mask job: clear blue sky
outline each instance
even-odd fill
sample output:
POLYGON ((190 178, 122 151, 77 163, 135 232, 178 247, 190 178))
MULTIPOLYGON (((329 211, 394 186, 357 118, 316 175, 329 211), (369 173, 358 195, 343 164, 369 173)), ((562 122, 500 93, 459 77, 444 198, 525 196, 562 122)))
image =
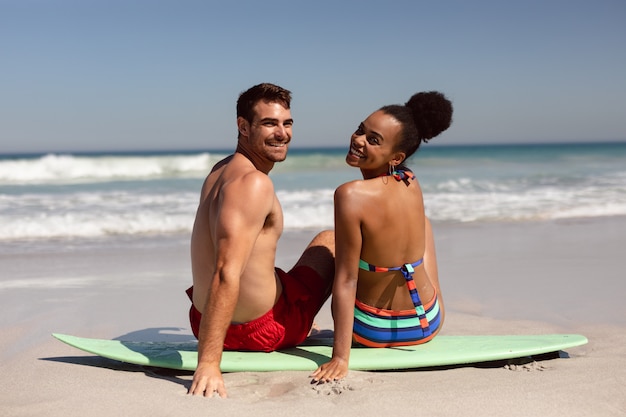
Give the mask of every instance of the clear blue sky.
POLYGON ((413 92, 436 89, 445 93, 455 104, 454 126, 434 142, 453 144, 626 140, 626 0, 520 1, 351 1, 331 0, 301 1, 69 0, 0 0, 0 153, 17 152, 233 148, 236 140, 235 102, 239 93, 253 84, 269 80, 293 91, 294 147, 344 146, 355 127, 371 112, 385 104, 404 103, 413 92))

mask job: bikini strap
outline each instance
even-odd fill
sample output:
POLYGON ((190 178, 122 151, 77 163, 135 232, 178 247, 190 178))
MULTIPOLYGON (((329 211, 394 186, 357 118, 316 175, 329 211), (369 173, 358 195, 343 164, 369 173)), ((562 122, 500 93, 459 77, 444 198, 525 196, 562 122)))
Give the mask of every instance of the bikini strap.
POLYGON ((397 169, 399 170, 394 170, 391 174, 396 181, 404 181, 408 186, 408 181, 416 178, 414 174, 410 171, 409 170, 397 169))
POLYGON ((424 261, 421 258, 419 261, 413 264, 406 264, 402 266, 400 270, 405 278, 408 290, 413 303, 422 328, 422 330, 425 336, 429 336, 431 334, 430 325, 426 316, 426 312, 418 293, 413 277, 414 267, 419 265, 424 261))
POLYGON ((417 267, 423 263, 423 258, 413 263, 408 263, 404 265, 397 267, 382 267, 376 266, 365 261, 361 259, 359 261, 359 268, 367 271, 374 272, 382 272, 397 271, 401 271, 406 279, 406 273, 410 272, 411 277, 415 267, 417 267))
POLYGON ((392 176, 397 182, 402 181, 407 185, 409 185, 409 180, 412 180, 416 178, 416 177, 411 171, 402 169, 397 169, 399 170, 394 170, 390 173, 385 173, 378 176, 381 177, 392 176))
MULTIPOLYGON (((417 291, 415 283, 413 279, 414 268, 414 264, 408 264, 408 263, 399 268, 399 269, 403 275, 406 281, 409 292, 413 303, 416 308, 422 305, 419 295, 417 291)), ((420 265, 422 260, 420 260, 419 263, 420 265)))

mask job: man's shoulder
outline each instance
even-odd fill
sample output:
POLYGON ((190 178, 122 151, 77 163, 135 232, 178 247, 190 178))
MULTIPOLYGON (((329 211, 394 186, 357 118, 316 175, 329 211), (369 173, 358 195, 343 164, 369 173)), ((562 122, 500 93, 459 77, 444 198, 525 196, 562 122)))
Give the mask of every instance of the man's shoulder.
POLYGON ((232 160, 234 156, 235 155, 231 154, 218 162, 212 167, 211 172, 212 173, 213 173, 219 170, 229 164, 232 160))
POLYGON ((256 192, 266 193, 270 192, 273 193, 274 188, 271 180, 268 175, 258 170, 250 163, 233 158, 233 159, 224 170, 222 178, 227 189, 229 192, 233 190, 237 192, 244 190, 249 193, 256 192))
POLYGON ((234 182, 237 186, 245 189, 249 192, 260 193, 273 193, 274 188, 273 183, 269 177, 265 174, 256 170, 252 170, 241 173, 234 182))
POLYGON ((228 210, 233 210, 242 213, 255 213, 249 217, 253 219, 257 215, 266 215, 273 210, 275 200, 276 200, 274 187, 272 182, 267 175, 255 169, 250 169, 247 167, 238 167, 235 165, 229 165, 220 178, 219 193, 218 199, 224 207, 229 207, 224 215, 228 215, 228 210))

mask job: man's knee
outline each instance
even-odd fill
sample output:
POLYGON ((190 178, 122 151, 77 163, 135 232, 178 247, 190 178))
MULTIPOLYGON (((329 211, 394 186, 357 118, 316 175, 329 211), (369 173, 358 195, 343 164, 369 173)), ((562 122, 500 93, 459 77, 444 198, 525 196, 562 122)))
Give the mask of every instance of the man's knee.
POLYGON ((335 240, 334 231, 330 230, 325 230, 316 235, 307 248, 307 249, 311 254, 314 261, 322 263, 325 267, 328 264, 332 265, 333 271, 334 274, 335 246, 335 240))
POLYGON ((309 246, 320 246, 328 248, 333 257, 335 253, 335 238, 333 230, 324 230, 316 235, 309 246))
POLYGON ((313 269, 325 280, 332 280, 334 276, 335 246, 334 241, 334 233, 331 229, 318 233, 312 240, 295 266, 307 266, 313 269))

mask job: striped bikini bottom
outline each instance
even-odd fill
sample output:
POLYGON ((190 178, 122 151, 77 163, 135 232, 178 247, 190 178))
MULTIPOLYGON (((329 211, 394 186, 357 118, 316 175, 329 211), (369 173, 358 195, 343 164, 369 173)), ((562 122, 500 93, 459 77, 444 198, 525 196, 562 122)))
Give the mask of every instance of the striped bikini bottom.
POLYGON ((424 343, 432 339, 440 325, 440 311, 437 293, 432 300, 424 305, 418 305, 415 309, 398 311, 376 308, 355 300, 353 335, 353 341, 368 347, 387 347, 412 345, 424 343))

